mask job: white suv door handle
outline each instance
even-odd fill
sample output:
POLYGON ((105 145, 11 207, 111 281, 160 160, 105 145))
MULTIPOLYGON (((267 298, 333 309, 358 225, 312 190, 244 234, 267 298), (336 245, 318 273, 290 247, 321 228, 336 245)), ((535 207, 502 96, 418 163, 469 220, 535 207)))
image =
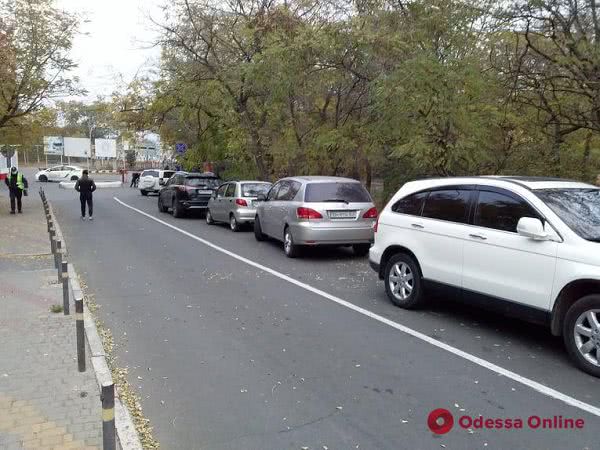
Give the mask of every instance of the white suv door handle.
POLYGON ((472 238, 483 240, 486 240, 487 238, 486 236, 479 234, 470 234, 468 235, 472 238))
POLYGON ((410 225, 414 228, 418 229, 422 229, 425 227, 422 225, 417 223, 413 223, 410 225))

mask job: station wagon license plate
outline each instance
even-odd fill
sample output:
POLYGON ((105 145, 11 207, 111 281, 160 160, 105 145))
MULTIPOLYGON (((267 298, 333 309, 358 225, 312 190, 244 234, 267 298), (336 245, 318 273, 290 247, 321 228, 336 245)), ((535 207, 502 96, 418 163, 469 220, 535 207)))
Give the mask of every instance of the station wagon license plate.
POLYGON ((196 194, 199 195, 212 195, 213 191, 209 190, 196 190, 196 194))
POLYGON ((343 210, 339 211, 328 211, 329 217, 332 219, 354 219, 356 216, 356 211, 352 210, 343 210))

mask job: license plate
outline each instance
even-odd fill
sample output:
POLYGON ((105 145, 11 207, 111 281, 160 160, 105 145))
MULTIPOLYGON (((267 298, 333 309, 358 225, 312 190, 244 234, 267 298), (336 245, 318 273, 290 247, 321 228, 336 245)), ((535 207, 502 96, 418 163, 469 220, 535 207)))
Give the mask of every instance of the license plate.
POLYGON ((212 192, 214 191, 208 190, 196 190, 196 194, 201 195, 212 195, 212 192))
POLYGON ((328 211, 329 217, 333 219, 350 219, 351 217, 353 220, 356 216, 356 211, 328 211))

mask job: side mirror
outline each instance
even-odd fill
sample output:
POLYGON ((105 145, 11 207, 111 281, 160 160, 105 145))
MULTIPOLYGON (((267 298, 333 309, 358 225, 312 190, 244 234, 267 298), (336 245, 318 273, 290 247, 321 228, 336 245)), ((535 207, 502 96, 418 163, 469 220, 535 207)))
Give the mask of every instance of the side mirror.
POLYGON ((549 236, 540 220, 536 218, 526 217, 522 217, 519 221, 517 225, 517 231, 519 235, 532 239, 537 240, 548 240, 549 236))
POLYGON ((165 183, 164 179, 160 178, 162 179, 159 179, 159 185, 164 185, 165 183))
POLYGON ((260 201, 266 201, 267 199, 266 195, 263 193, 259 193, 257 196, 257 200, 260 201))

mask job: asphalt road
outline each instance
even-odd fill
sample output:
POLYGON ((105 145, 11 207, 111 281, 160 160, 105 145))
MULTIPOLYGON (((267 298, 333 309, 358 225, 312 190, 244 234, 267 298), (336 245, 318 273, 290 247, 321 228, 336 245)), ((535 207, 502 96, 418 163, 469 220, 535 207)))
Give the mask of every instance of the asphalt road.
POLYGON ((289 277, 472 355, 553 389, 566 397, 600 407, 600 381, 575 369, 568 360, 560 339, 552 337, 546 329, 453 303, 450 299, 434 299, 429 309, 415 312, 394 308, 387 299, 382 284, 368 266, 366 258, 358 258, 345 249, 310 250, 302 259, 289 260, 276 242, 257 243, 250 231, 234 233, 224 226, 209 226, 199 217, 179 219, 158 212, 156 199, 129 188, 98 190, 95 195, 95 222, 81 222, 77 194, 45 183, 46 194, 55 207, 74 263, 100 306, 101 317, 114 333, 120 365, 130 367, 129 380, 143 398, 142 404, 164 449, 431 449, 448 448, 575 449, 598 448, 598 414, 576 407, 401 331, 285 279, 289 277), (455 417, 518 418, 559 416, 585 419, 584 429, 462 429, 456 422, 453 430, 439 437, 427 428, 427 415, 435 408, 448 408, 455 417), (118 203, 114 198, 177 227, 173 229, 118 203), (277 276, 234 256, 238 255, 275 271, 277 276), (233 254, 226 254, 193 238, 199 237, 233 254))

